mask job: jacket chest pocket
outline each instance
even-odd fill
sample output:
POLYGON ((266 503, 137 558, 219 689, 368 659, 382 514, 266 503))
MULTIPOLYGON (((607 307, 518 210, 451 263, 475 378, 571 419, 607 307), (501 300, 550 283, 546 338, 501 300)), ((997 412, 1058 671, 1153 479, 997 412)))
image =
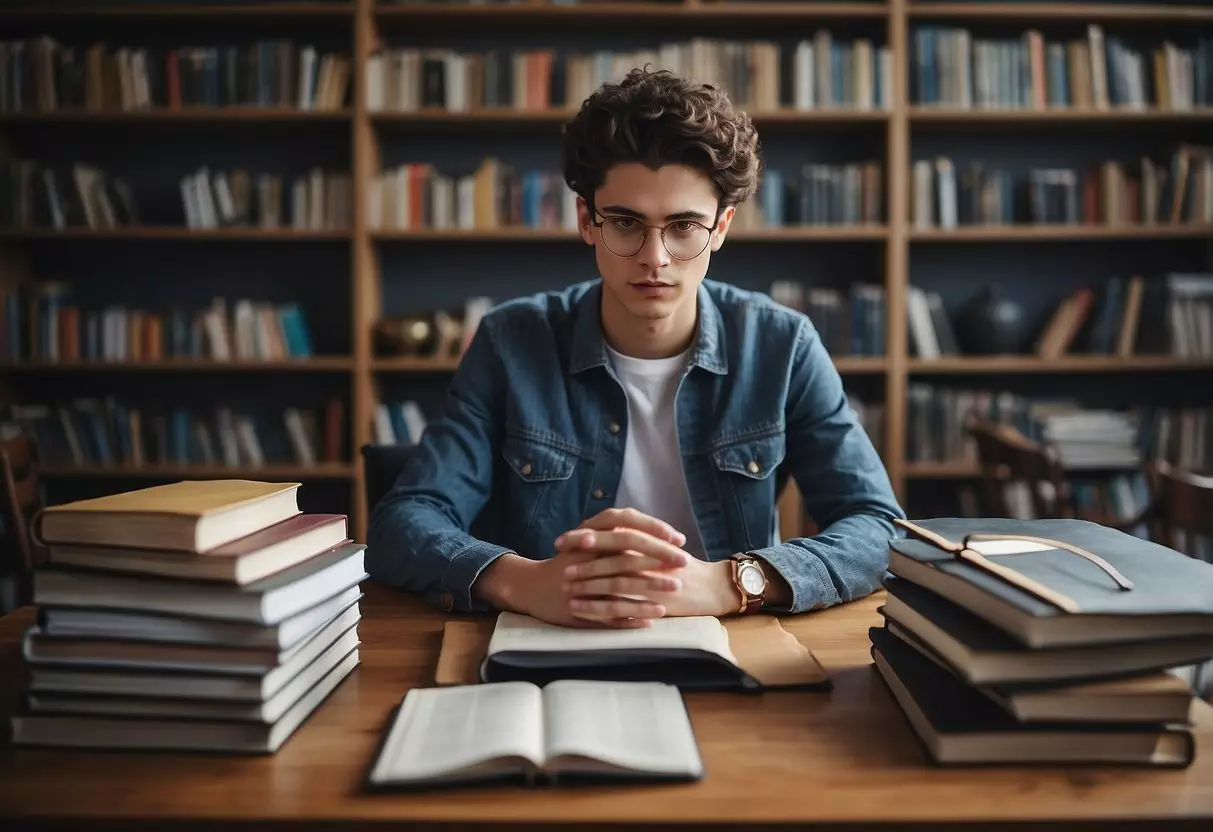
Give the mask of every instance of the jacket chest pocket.
POLYGON ((574 452, 532 439, 509 434, 503 442, 501 455, 508 467, 506 500, 508 511, 504 519, 506 527, 512 530, 513 540, 502 544, 522 549, 530 556, 547 554, 555 537, 568 529, 559 526, 567 522, 566 517, 577 517, 577 501, 571 481, 578 458, 574 452))
POLYGON ((715 449, 711 456, 725 501, 733 504, 725 508, 732 521, 740 528, 748 548, 761 548, 771 544, 777 515, 776 472, 786 456, 786 435, 781 432, 761 437, 743 439, 715 449))

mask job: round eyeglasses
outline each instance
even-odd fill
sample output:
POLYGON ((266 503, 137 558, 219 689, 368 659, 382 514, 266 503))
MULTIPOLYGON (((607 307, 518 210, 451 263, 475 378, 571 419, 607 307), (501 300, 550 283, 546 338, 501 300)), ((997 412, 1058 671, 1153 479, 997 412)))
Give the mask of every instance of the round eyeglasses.
POLYGON ((680 260, 690 260, 699 256, 707 247, 711 239, 712 229, 694 220, 676 220, 659 226, 650 226, 633 217, 598 215, 595 210, 595 216, 602 216, 602 221, 592 220, 592 224, 599 228, 604 245, 616 256, 631 257, 641 251, 647 239, 649 228, 655 228, 660 231, 662 242, 671 257, 680 260))

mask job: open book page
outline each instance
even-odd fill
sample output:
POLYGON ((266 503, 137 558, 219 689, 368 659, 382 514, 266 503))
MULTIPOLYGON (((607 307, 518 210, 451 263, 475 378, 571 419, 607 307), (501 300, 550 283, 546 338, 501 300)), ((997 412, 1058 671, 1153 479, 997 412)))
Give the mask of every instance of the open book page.
POLYGON ((641 683, 562 680, 544 687, 545 723, 549 768, 559 771, 580 769, 597 770, 603 768, 596 761, 635 771, 675 775, 701 775, 702 764, 694 734, 681 694, 675 686, 659 683, 641 683))
POLYGON ((487 651, 489 656, 505 651, 550 651, 573 652, 596 650, 697 649, 717 654, 734 665, 738 663, 730 648, 727 631, 716 617, 708 616, 673 617, 654 619, 649 627, 635 629, 577 628, 550 624, 528 616, 504 611, 498 617, 487 651))
POLYGON ((372 782, 401 782, 470 774, 503 766, 503 758, 516 763, 519 756, 538 766, 543 762, 543 709, 540 689, 528 683, 508 682, 447 688, 410 689, 394 722, 370 776, 372 782))

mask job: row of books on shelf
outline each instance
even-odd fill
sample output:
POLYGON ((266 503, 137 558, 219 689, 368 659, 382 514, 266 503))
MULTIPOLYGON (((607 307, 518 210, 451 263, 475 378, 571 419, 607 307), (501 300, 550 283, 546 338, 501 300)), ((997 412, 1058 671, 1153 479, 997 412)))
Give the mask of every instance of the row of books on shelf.
POLYGON ((64 403, 30 403, 9 405, 3 418, 8 425, 35 437, 43 464, 64 467, 144 467, 196 465, 247 469, 283 462, 304 467, 339 462, 343 458, 345 419, 344 403, 336 397, 329 399, 323 408, 287 406, 275 413, 242 412, 225 404, 210 406, 177 406, 160 402, 148 405, 125 402, 114 396, 84 397, 64 403))
POLYGON ((182 750, 252 754, 275 753, 359 665, 360 583, 366 579, 364 545, 351 542, 347 515, 301 512, 298 484, 224 480, 184 481, 53 506, 45 518, 46 560, 33 575, 33 593, 40 615, 22 635, 23 677, 18 704, 9 717, 13 744, 25 746, 182 750), (161 519, 154 525, 130 523, 131 512, 161 519))
POLYGON ((808 315, 828 351, 835 356, 855 356, 884 357, 886 350, 886 295, 884 286, 862 282, 852 282, 845 291, 829 287, 810 287, 796 280, 774 280, 769 290, 770 297, 776 302, 808 315))
POLYGON ((1035 351, 1041 358, 1050 359, 1078 351, 1127 357, 1136 353, 1173 355, 1178 358, 1213 358, 1213 274, 1169 273, 1150 282, 1140 275, 1110 277, 1100 291, 1086 286, 1077 289, 1061 301, 1050 316, 1037 341, 1035 351))
POLYGON ((1046 109, 1059 108, 1143 110, 1147 107, 1183 111, 1213 104, 1213 38, 1196 37, 1192 48, 1184 48, 1168 37, 1145 49, 1130 47, 1122 36, 1107 34, 1100 24, 1088 24, 1085 37, 1050 41, 1037 29, 1028 29, 1015 37, 976 37, 969 28, 950 26, 915 26, 912 33, 911 100, 918 104, 960 109, 1046 109))
POLYGON ((1084 167, 1034 167, 1022 173, 977 160, 959 164, 948 157, 916 160, 912 166, 911 224, 919 229, 1023 223, 1054 224, 1142 224, 1213 223, 1213 158, 1207 148, 1182 145, 1164 163, 1144 156, 1135 162, 1108 160, 1084 167))
MULTIPOLYGON (((352 179, 347 171, 327 171, 317 167, 293 177, 270 173, 254 174, 240 167, 226 172, 204 166, 178 180, 185 227, 196 230, 236 227, 314 231, 346 230, 352 226, 352 179)), ((23 158, 0 166, 0 227, 103 230, 144 225, 139 202, 127 180, 86 163, 58 165, 23 158)))
MULTIPOLYGON (((467 172, 442 171, 430 163, 407 163, 383 170, 373 178, 368 194, 368 225, 371 229, 392 230, 453 229, 470 230, 512 227, 574 231, 577 227, 576 194, 566 184, 561 173, 554 170, 521 170, 496 158, 488 156, 467 172)), ((878 161, 839 164, 807 164, 789 174, 774 168, 766 170, 755 199, 738 207, 732 228, 743 231, 785 227, 833 225, 874 225, 883 221, 883 167, 878 161)))
POLYGON ((665 69, 682 76, 708 80, 726 90, 735 106, 758 111, 790 109, 807 111, 822 108, 885 109, 889 106, 893 64, 890 50, 864 38, 841 42, 828 30, 819 30, 810 38, 801 39, 790 49, 769 40, 738 41, 697 37, 629 51, 567 51, 554 48, 498 49, 470 52, 429 47, 379 48, 369 59, 367 70, 368 108, 373 112, 410 112, 434 108, 456 112, 497 107, 532 110, 576 107, 607 81, 616 81, 635 68, 665 69))
POLYGON ((1005 390, 913 382, 908 385, 907 409, 906 460, 912 463, 977 463, 977 448, 966 427, 973 415, 1012 426, 1031 440, 1055 444, 1063 466, 1069 471, 1105 470, 1138 468, 1148 460, 1161 460, 1191 471, 1213 471, 1212 407, 1169 407, 1143 404, 1123 409, 1085 406, 1073 397, 1036 397, 1005 390))
POLYGON ((485 157, 470 172, 446 173, 429 163, 404 163, 375 175, 368 190, 368 227, 373 230, 468 230, 517 227, 574 231, 577 227, 576 195, 565 183, 560 171, 539 170, 521 171, 514 166, 493 157, 485 157))
POLYGON ((130 362, 157 361, 167 359, 202 359, 215 361, 304 359, 313 356, 312 336, 301 306, 295 302, 275 304, 243 298, 229 299, 216 296, 208 306, 196 309, 177 307, 161 312, 113 304, 97 309, 84 309, 70 302, 70 290, 63 282, 48 281, 28 284, 8 293, 0 290, 4 305, 0 354, 4 360, 130 362))
POLYGON ((397 445, 410 445, 419 442, 426 428, 428 421, 418 402, 414 400, 377 402, 372 427, 373 440, 376 444, 397 445))
POLYGON ((289 108, 308 111, 333 111, 345 106, 351 86, 351 61, 347 55, 318 52, 314 45, 295 43, 287 39, 260 40, 245 44, 188 45, 175 48, 151 48, 94 43, 86 47, 63 43, 49 35, 33 38, 0 41, 0 113, 45 113, 66 110, 123 112, 198 107, 240 107, 289 108))
POLYGON ((136 198, 126 178, 107 174, 92 164, 78 163, 69 165, 49 164, 27 159, 18 159, 0 165, 0 227, 15 228, 39 227, 61 229, 76 227, 99 229, 138 225, 141 221, 136 198))
POLYGON ((738 206, 732 228, 743 231, 785 227, 833 225, 873 225, 882 222, 884 217, 884 180, 882 163, 872 160, 839 164, 808 163, 789 171, 771 168, 765 170, 754 199, 738 206))
POLYGON ((322 231, 348 230, 352 225, 352 181, 348 172, 332 172, 316 167, 306 173, 289 179, 289 188, 285 188, 283 175, 262 173, 253 178, 247 170, 214 171, 205 166, 194 173, 182 178, 180 183, 186 226, 191 229, 211 229, 233 227, 251 227, 265 229, 289 228, 295 230, 322 231))

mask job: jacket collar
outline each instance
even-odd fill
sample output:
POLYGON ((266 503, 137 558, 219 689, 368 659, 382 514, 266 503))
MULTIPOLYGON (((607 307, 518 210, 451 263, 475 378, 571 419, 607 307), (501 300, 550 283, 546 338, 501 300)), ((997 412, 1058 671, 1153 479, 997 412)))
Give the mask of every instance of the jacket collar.
MULTIPOLYGON (((570 372, 576 374, 595 367, 609 367, 609 360, 601 324, 602 281, 598 280, 578 301, 570 360, 570 372)), ((724 342, 724 324, 720 311, 702 282, 697 291, 697 319, 689 366, 698 366, 710 372, 722 375, 727 374, 728 368, 724 342)))

